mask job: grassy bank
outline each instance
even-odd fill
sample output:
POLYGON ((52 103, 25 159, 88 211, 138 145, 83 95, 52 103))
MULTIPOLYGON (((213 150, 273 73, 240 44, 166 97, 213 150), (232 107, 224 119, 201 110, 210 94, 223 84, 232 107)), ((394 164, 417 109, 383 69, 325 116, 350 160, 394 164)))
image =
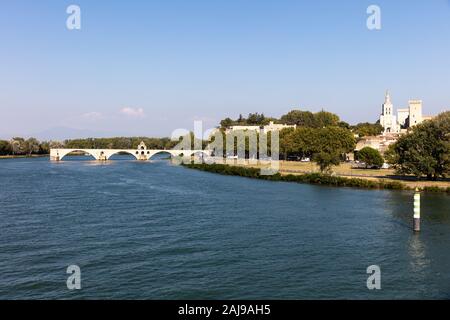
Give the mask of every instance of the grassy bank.
MULTIPOLYGON (((445 189, 450 188, 450 179, 440 179, 436 181, 432 181, 423 179, 418 179, 412 175, 408 176, 397 175, 394 169, 369 169, 354 167, 357 165, 353 163, 342 163, 337 166, 333 166, 332 170, 334 175, 349 178, 358 178, 366 180, 378 181, 381 180, 386 183, 391 182, 400 182, 412 190, 418 188, 422 190, 445 189)), ((278 162, 279 166, 279 172, 283 175, 291 174, 298 175, 316 173, 320 172, 319 168, 315 163, 311 162, 306 163, 293 161, 284 161, 282 160, 278 162)), ((269 168, 269 164, 265 161, 249 162, 248 160, 242 161, 231 160, 227 159, 223 164, 226 164, 245 167, 247 168, 251 167, 259 169, 264 168, 269 168)))
MULTIPOLYGON (((265 180, 304 183, 340 187, 350 187, 370 189, 408 190, 412 190, 412 188, 400 182, 396 181, 371 180, 358 178, 350 178, 339 176, 335 176, 318 173, 307 173, 299 175, 277 173, 273 175, 260 175, 260 169, 256 168, 235 166, 223 164, 184 164, 185 167, 224 175, 230 175, 265 180)), ((445 188, 435 187, 425 187, 420 190, 428 192, 445 192, 450 193, 450 187, 445 188)))

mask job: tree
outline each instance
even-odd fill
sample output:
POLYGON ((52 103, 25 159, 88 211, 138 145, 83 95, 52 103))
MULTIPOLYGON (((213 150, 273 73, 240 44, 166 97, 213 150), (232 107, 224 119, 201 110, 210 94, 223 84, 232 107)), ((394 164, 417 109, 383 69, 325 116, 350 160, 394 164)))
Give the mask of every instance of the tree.
POLYGON ((336 115, 332 113, 328 112, 321 110, 323 111, 318 112, 314 114, 315 127, 319 128, 323 127, 332 126, 338 126, 340 121, 339 117, 336 115))
POLYGON ((395 144, 391 145, 385 155, 389 163, 393 165, 399 174, 411 174, 418 177, 425 176, 430 180, 435 180, 439 177, 447 177, 450 173, 450 111, 442 113, 432 120, 425 121, 411 128, 407 134, 399 138, 395 144))
POLYGON ((382 166, 384 162, 384 160, 382 156, 379 151, 370 147, 365 147, 363 148, 357 152, 356 157, 359 160, 364 162, 366 166, 366 168, 371 167, 378 167, 378 168, 382 166))
POLYGON ((226 118, 220 122, 221 127, 223 128, 227 128, 233 125, 233 120, 228 117, 226 118))
POLYGON ((15 137, 11 139, 10 143, 13 155, 22 155, 26 153, 26 148, 25 141, 23 138, 19 137, 15 137))
POLYGON ((365 122, 367 123, 359 123, 351 128, 353 132, 357 134, 361 137, 366 136, 375 136, 380 135, 383 130, 383 128, 379 123, 371 124, 373 123, 369 123, 365 122))
POLYGON ((10 144, 9 142, 4 140, 0 140, 0 155, 8 155, 12 153, 12 149, 10 144))
POLYGON ((291 125, 303 126, 307 127, 316 128, 320 128, 330 126, 339 126, 340 120, 338 116, 330 112, 322 111, 314 113, 307 111, 293 110, 288 113, 280 118, 280 122, 291 125))
POLYGON ((293 129, 285 129, 280 132, 280 150, 285 158, 290 155, 302 157, 310 157, 318 164, 322 172, 329 172, 332 165, 337 165, 346 153, 353 151, 355 146, 355 140, 351 131, 344 128, 331 126, 322 128, 300 127, 293 129))
POLYGON ((293 134, 295 130, 292 128, 285 128, 280 131, 279 135, 279 139, 280 155, 285 159, 287 159, 288 155, 288 154, 292 153, 293 148, 293 134))
POLYGON ((256 112, 257 113, 250 113, 248 116, 247 120, 247 124, 252 125, 260 125, 264 122, 265 118, 264 114, 260 114, 256 112))
POLYGON ((341 160, 340 154, 337 151, 333 152, 325 152, 321 151, 321 152, 315 154, 313 158, 313 159, 319 166, 321 172, 327 174, 331 173, 331 167, 334 165, 339 165, 341 160))
POLYGON ((340 121, 338 124, 338 126, 342 128, 351 129, 350 123, 349 125, 348 123, 344 121, 340 121))
POLYGON ((280 118, 280 122, 285 124, 301 126, 310 127, 314 127, 315 125, 314 115, 312 112, 306 111, 297 110, 293 110, 288 113, 280 118))
POLYGON ((314 139, 312 140, 313 160, 319 165, 321 172, 329 173, 332 165, 338 165, 341 159, 343 159, 345 154, 354 150, 355 146, 355 139, 351 131, 347 129, 338 127, 331 126, 315 129, 314 139))
POLYGON ((280 143, 282 145, 286 144, 289 154, 301 157, 311 157, 314 153, 319 151, 315 142, 317 138, 318 134, 318 129, 307 127, 298 127, 286 136, 282 136, 280 143))
POLYGON ((48 142, 41 142, 39 145, 39 147, 38 154, 42 154, 41 155, 45 154, 49 154, 50 152, 50 143, 48 142))
POLYGON ((36 154, 39 152, 40 148, 40 144, 38 140, 34 138, 30 138, 26 140, 24 144, 25 144, 25 150, 28 155, 35 154, 36 154))
POLYGON ((63 143, 59 141, 50 141, 49 144, 49 148, 64 148, 64 143, 63 143))

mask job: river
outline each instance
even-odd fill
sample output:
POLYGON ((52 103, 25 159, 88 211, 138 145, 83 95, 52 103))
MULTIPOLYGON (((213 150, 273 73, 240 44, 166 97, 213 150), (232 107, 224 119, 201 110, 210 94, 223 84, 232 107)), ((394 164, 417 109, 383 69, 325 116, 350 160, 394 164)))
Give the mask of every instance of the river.
POLYGON ((67 161, 51 162, 46 158, 0 160, 0 299, 321 299, 450 299, 450 196, 443 194, 422 194, 422 232, 414 235, 411 229, 413 205, 412 192, 365 190, 257 180, 212 174, 175 166, 164 160, 145 162, 131 161, 127 156, 115 156, 117 161, 102 162, 82 161, 83 157, 69 157, 67 161), (381 270, 381 290, 368 290, 366 268, 377 264, 381 270), (78 265, 81 269, 81 290, 67 290, 68 265, 78 265))

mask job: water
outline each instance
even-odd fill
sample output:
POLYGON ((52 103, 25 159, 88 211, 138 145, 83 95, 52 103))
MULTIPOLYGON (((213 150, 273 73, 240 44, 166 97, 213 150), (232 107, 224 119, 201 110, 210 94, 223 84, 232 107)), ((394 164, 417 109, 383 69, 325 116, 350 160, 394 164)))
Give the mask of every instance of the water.
MULTIPOLYGON (((416 236, 411 232, 412 194, 408 192, 374 191, 253 180, 239 177, 221 176, 170 165, 169 161, 138 162, 117 155, 124 160, 103 164, 87 161, 67 161, 52 164, 47 158, 0 160, 0 299, 91 299, 95 298, 154 299, 317 299, 450 298, 450 197, 442 194, 422 195, 422 232, 416 236), (82 290, 68 291, 66 268, 73 263, 81 267, 82 290), (369 291, 366 286, 366 267, 380 265, 382 289, 369 291)), ((69 160, 79 160, 83 157, 73 157, 69 160)))

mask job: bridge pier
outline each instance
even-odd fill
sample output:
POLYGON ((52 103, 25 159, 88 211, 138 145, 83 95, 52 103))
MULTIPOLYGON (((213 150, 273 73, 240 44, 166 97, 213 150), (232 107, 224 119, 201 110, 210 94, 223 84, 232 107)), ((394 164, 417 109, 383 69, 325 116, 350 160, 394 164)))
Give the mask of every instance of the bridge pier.
POLYGON ((108 159, 104 151, 101 151, 97 159, 95 160, 103 161, 107 161, 108 159))

